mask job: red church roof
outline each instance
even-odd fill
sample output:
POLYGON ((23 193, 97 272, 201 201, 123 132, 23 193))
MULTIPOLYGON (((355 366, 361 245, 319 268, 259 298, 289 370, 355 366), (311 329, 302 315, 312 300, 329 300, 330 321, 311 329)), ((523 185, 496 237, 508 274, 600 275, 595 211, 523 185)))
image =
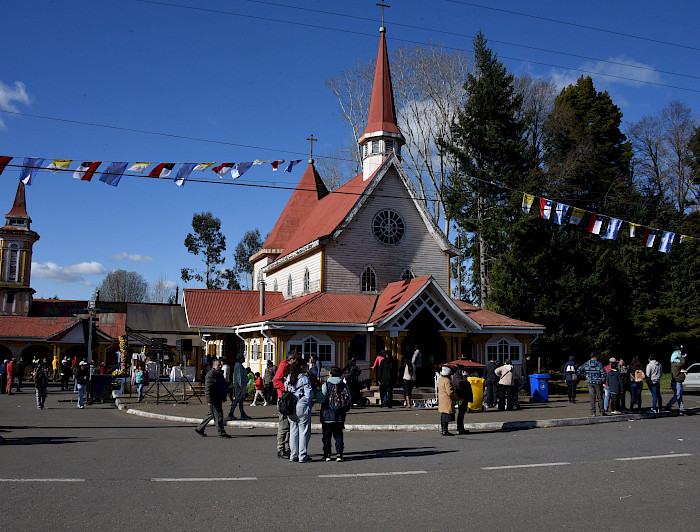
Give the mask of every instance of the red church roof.
POLYGON ((6 217, 16 217, 29 218, 26 210, 25 191, 25 184, 20 180, 19 183, 14 202, 12 209, 7 213, 6 217))
POLYGON ((397 123, 386 41, 384 28, 381 29, 379 48, 376 65, 367 124, 362 136, 371 133, 382 131, 400 134, 397 123))

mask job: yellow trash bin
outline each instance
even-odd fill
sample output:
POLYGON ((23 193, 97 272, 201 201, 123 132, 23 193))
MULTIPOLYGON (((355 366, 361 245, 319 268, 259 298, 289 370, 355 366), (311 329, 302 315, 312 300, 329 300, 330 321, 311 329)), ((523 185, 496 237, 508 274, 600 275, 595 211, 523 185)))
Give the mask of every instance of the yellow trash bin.
POLYGON ((483 409, 483 401, 484 379, 476 377, 469 377, 468 380, 471 384, 473 397, 472 401, 468 403, 468 408, 470 412, 481 412, 483 409))

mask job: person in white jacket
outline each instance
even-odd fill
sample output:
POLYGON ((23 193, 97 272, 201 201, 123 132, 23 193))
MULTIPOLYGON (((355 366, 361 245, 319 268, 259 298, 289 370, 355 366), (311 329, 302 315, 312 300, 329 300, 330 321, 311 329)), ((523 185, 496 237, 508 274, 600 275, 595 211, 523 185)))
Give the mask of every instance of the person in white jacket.
POLYGON ((656 359, 655 355, 651 354, 648 358, 649 362, 647 365, 645 375, 646 373, 647 382, 652 395, 652 407, 651 412, 655 413, 659 413, 663 403, 662 400, 660 388, 660 382, 662 375, 662 368, 660 363, 656 359))
POLYGON ((498 387, 498 410, 513 410, 513 404, 511 394, 511 387, 513 379, 513 367, 510 359, 506 359, 504 365, 496 368, 495 373, 499 378, 498 387))

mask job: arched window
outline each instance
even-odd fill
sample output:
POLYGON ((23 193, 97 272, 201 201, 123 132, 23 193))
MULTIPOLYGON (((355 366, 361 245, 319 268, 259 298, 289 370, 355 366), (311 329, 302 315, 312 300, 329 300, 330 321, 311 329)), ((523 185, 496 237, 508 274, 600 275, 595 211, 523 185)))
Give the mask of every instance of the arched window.
POLYGON ((402 272, 400 278, 400 280, 409 280, 415 277, 413 273, 410 268, 405 268, 402 272))
POLYGON ((335 362, 334 352, 335 350, 333 342, 319 340, 312 336, 310 336, 301 341, 290 341, 288 345, 290 349, 297 349, 301 351, 304 360, 308 361, 311 355, 316 356, 324 365, 333 365, 335 362))
POLYGON ((303 286, 303 291, 304 293, 308 293, 310 289, 310 274, 308 268, 306 268, 304 273, 303 286))
POLYGON ((513 362, 519 362, 521 358, 521 347, 520 343, 514 342, 510 342, 504 338, 499 339, 501 340, 486 343, 487 358, 491 359, 492 357, 501 362, 508 358, 513 362))
POLYGON ((278 291, 278 282, 276 278, 274 281, 273 287, 273 291, 277 292, 278 291))
POLYGON ((377 287, 376 279, 376 275, 374 271, 371 266, 367 266, 362 272, 361 281, 361 292, 372 292, 376 291, 377 287))
POLYGON ((12 243, 10 246, 9 263, 9 275, 8 280, 11 281, 15 281, 15 282, 19 280, 19 270, 18 266, 19 250, 19 245, 16 243, 12 243))
POLYGON ((292 280, 291 273, 288 277, 287 286, 287 296, 290 297, 291 297, 293 292, 292 289, 293 288, 292 284, 292 280))

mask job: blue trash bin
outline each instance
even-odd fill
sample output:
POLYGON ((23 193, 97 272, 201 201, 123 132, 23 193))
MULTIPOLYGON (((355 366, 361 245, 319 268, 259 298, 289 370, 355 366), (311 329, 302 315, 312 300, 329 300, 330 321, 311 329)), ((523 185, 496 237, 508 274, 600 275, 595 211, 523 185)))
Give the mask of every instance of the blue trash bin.
POLYGON ((548 381, 551 377, 546 374, 530 374, 531 395, 531 399, 533 402, 546 403, 548 402, 548 381))

